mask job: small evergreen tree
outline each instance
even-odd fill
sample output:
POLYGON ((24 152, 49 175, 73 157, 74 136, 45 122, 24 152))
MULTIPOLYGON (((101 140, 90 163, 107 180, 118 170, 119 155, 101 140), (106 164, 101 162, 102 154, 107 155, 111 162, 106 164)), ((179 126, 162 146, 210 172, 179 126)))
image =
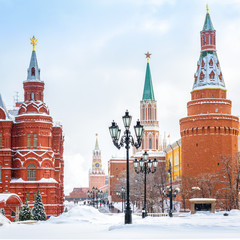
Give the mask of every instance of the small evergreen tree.
POLYGON ((39 220, 41 221, 45 221, 46 219, 46 215, 43 203, 42 202, 41 194, 40 194, 39 190, 38 190, 36 198, 33 209, 32 210, 33 219, 39 221, 39 220))
POLYGON ((0 213, 2 213, 5 217, 5 210, 6 209, 2 208, 0 209, 0 213))
POLYGON ((28 205, 27 201, 26 199, 25 205, 22 207, 21 208, 19 214, 19 221, 33 220, 32 219, 32 215, 31 210, 28 205))

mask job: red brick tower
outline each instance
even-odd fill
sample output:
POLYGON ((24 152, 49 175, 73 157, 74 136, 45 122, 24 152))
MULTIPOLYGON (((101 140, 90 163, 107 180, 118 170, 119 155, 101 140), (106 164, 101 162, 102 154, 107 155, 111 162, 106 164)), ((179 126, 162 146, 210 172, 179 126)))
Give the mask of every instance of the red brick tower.
POLYGON ((0 176, 2 172, 2 182, 0 179, 0 193, 16 193, 21 198, 23 203, 27 199, 31 208, 33 206, 38 189, 40 191, 47 215, 58 215, 63 212, 63 203, 64 199, 63 184, 64 165, 63 156, 63 137, 62 126, 58 124, 53 125, 53 121, 48 109, 44 101, 44 83, 40 78, 40 70, 38 66, 35 49, 36 40, 33 36, 31 40, 33 45, 33 49, 28 73, 27 80, 23 82, 24 92, 24 101, 19 108, 17 115, 10 118, 6 108, 0 98, 0 116, 3 120, 0 123, 0 148, 4 148, 0 155, 0 176))
POLYGON ((145 54, 147 59, 147 63, 145 79, 143 94, 142 100, 140 102, 140 121, 144 128, 144 134, 141 147, 138 149, 132 148, 134 149, 134 153, 137 152, 141 152, 144 150, 152 152, 158 152, 162 149, 162 145, 159 130, 159 122, 157 118, 157 101, 155 100, 152 80, 149 61, 150 57, 151 54, 149 52, 145 54))
POLYGON ((101 153, 98 142, 98 134, 96 134, 96 139, 95 148, 93 151, 92 168, 89 173, 89 186, 90 192, 93 187, 94 187, 99 189, 105 185, 105 174, 103 170, 102 169, 101 157, 101 153))
POLYGON ((223 167, 220 160, 221 156, 232 155, 236 155, 238 151, 238 140, 239 118, 231 115, 231 101, 226 98, 226 89, 222 73, 216 51, 216 32, 214 29, 207 8, 207 12, 203 28, 201 32, 201 51, 199 60, 197 64, 197 70, 194 76, 194 82, 191 94, 191 101, 187 103, 188 116, 180 120, 180 128, 182 148, 182 175, 195 177, 201 174, 208 173, 218 173, 223 167))

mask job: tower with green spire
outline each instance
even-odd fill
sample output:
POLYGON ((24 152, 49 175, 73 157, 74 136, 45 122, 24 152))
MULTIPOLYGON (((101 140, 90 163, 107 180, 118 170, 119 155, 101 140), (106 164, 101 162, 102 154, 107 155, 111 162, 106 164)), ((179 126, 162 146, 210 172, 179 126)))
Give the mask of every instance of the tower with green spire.
POLYGON ((143 94, 142 99, 140 102, 140 121, 144 128, 144 135, 141 147, 133 153, 140 152, 143 150, 152 151, 156 152, 157 151, 162 150, 162 146, 161 139, 159 131, 159 123, 157 119, 157 101, 155 100, 154 91, 151 73, 150 68, 150 64, 149 62, 151 54, 148 52, 144 55, 146 55, 147 62, 145 80, 143 94))

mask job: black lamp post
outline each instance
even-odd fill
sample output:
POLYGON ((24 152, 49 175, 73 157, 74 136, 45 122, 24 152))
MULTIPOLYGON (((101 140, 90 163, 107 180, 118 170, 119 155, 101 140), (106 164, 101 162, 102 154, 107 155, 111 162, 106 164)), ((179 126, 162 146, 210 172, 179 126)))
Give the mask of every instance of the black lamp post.
POLYGON ((143 127, 138 119, 136 126, 134 126, 135 132, 137 138, 137 142, 134 142, 134 140, 129 129, 131 124, 132 117, 130 116, 128 111, 126 111, 124 116, 122 117, 125 129, 124 134, 119 141, 121 131, 116 123, 113 121, 111 126, 109 128, 110 134, 112 138, 113 144, 119 149, 125 145, 126 151, 126 176, 126 185, 127 199, 125 213, 125 224, 131 224, 132 222, 132 213, 130 205, 130 201, 129 190, 130 192, 129 183, 129 153, 130 145, 134 146, 138 149, 141 145, 141 143, 143 136, 143 127))
POLYGON ((135 159, 134 164, 135 171, 138 175, 141 171, 141 173, 144 173, 144 206, 142 210, 142 218, 144 218, 147 216, 146 199, 146 175, 150 173, 155 173, 157 168, 158 162, 156 159, 156 157, 152 162, 150 158, 148 161, 148 156, 149 156, 147 152, 145 151, 144 155, 143 153, 143 158, 141 158, 141 160, 137 161, 139 160, 135 159), (138 170, 138 168, 140 165, 140 170, 138 170), (152 170, 152 166, 153 164, 153 168, 152 170))
POLYGON ((176 196, 180 191, 180 189, 179 188, 175 188, 173 191, 172 182, 172 171, 170 159, 169 160, 169 167, 168 172, 170 176, 170 187, 169 185, 166 189, 166 192, 165 190, 163 191, 166 196, 169 197, 170 202, 169 217, 173 217, 173 198, 177 197, 176 196))
POLYGON ((98 198, 99 190, 97 188, 93 187, 91 193, 88 189, 88 197, 91 198, 92 198, 93 203, 93 207, 95 207, 95 201, 97 204, 97 209, 98 207, 98 198))

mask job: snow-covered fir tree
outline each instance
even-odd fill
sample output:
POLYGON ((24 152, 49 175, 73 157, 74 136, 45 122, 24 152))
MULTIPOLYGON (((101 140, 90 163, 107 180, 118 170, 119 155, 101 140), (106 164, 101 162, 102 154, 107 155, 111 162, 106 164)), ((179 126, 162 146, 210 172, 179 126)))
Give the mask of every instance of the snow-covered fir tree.
POLYGON ((31 219, 33 219, 32 215, 31 210, 28 205, 28 204, 26 199, 25 205, 22 207, 21 208, 19 214, 19 221, 33 220, 31 219))
POLYGON ((41 221, 45 221, 46 219, 46 215, 43 203, 42 202, 41 194, 40 194, 39 190, 38 190, 36 198, 33 209, 32 210, 33 219, 39 221, 39 220, 41 221))

